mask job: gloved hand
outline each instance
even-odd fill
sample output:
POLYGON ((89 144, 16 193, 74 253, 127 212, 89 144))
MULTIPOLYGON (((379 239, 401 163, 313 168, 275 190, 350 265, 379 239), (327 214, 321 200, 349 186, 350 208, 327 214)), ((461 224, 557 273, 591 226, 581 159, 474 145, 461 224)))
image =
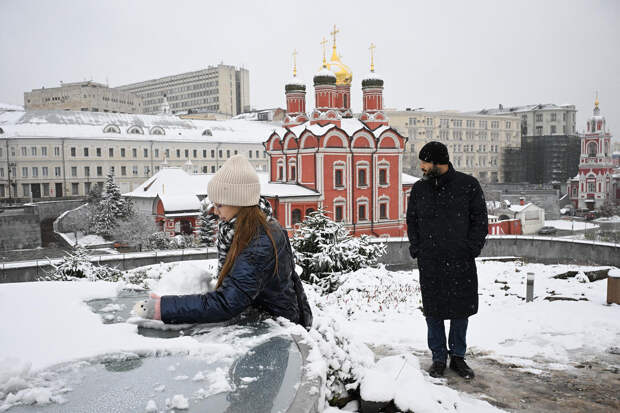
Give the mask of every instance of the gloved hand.
POLYGON ((132 312, 135 316, 147 319, 161 320, 160 305, 160 296, 153 293, 151 293, 150 298, 145 300, 138 301, 134 306, 132 312))

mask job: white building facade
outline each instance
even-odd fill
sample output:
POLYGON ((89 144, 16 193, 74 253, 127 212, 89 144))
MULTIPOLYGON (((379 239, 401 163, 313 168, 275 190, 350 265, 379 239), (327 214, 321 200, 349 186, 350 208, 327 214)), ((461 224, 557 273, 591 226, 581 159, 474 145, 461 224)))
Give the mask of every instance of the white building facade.
POLYGON ((264 138, 274 130, 275 126, 262 122, 241 120, 214 121, 181 119, 171 115, 137 115, 65 111, 0 111, 0 200, 22 200, 85 196, 94 185, 102 185, 109 170, 113 169, 116 181, 124 192, 129 192, 160 170, 163 166, 182 167, 192 173, 215 173, 230 156, 244 154, 258 171, 267 171, 268 159, 263 146, 264 138))

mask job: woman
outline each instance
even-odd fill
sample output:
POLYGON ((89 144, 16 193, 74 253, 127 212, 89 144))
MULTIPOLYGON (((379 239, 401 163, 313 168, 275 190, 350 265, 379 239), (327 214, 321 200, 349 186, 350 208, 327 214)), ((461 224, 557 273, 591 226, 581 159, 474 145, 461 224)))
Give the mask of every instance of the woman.
POLYGON ((208 197, 215 206, 215 211, 220 219, 218 231, 218 279, 215 291, 202 294, 175 296, 158 296, 152 293, 150 300, 136 304, 135 311, 139 316, 161 320, 165 323, 209 323, 230 320, 252 305, 274 316, 281 316, 309 328, 312 322, 312 315, 299 277, 295 272, 293 255, 287 233, 271 215, 271 207, 265 199, 260 197, 260 183, 254 168, 243 155, 235 155, 229 159, 208 183, 208 197))

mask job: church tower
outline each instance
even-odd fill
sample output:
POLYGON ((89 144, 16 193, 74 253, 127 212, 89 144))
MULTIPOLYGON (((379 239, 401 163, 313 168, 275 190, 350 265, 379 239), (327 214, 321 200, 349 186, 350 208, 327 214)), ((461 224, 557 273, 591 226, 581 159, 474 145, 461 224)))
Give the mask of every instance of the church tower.
POLYGON ((388 120, 383 111, 383 98, 382 94, 384 81, 375 71, 374 66, 374 53, 375 45, 372 43, 369 49, 371 54, 371 61, 370 72, 362 79, 363 110, 359 120, 364 122, 369 128, 373 130, 381 126, 388 126, 388 120))
POLYGON ((293 51, 293 56, 294 61, 293 70, 293 77, 285 84, 285 89, 287 108, 287 115, 282 126, 289 128, 303 123, 308 121, 306 113, 306 103, 305 99, 306 95, 306 84, 298 78, 297 75, 296 59, 297 51, 293 51))
POLYGON ((310 118, 310 124, 318 124, 322 126, 330 123, 340 127, 342 117, 340 112, 336 107, 336 89, 337 77, 328 67, 325 54, 325 45, 327 42, 324 38, 321 43, 323 46, 323 64, 321 68, 313 78, 315 93, 315 108, 310 118))
POLYGON ((611 149, 611 135, 607 129, 605 119, 600 113, 598 94, 597 94, 593 114, 587 121, 586 133, 582 136, 581 143, 581 152, 579 170, 579 191, 578 208, 597 209, 604 205, 611 198, 612 184, 611 179, 613 175, 613 165, 611 149))

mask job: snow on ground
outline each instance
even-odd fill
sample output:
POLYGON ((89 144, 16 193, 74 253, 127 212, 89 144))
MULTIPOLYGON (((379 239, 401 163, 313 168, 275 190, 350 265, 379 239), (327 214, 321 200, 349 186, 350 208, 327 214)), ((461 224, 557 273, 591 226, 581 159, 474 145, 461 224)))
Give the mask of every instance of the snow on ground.
MULTIPOLYGON (((308 368, 311 375, 328 376, 328 386, 352 373, 360 385, 362 394, 377 399, 394 400, 400 408, 423 412, 473 412, 500 411, 486 402, 447 387, 445 381, 430 378, 425 371, 427 366, 411 353, 426 352, 426 324, 422 314, 417 270, 394 272, 379 268, 362 270, 342 276, 340 288, 325 297, 307 285, 307 291, 314 308, 315 328, 308 333, 299 327, 284 323, 273 323, 266 334, 248 342, 225 328, 203 335, 163 339, 145 337, 137 333, 137 325, 130 323, 104 324, 101 316, 94 313, 85 302, 91 299, 115 297, 128 284, 99 282, 45 282, 0 284, 0 313, 5 314, 0 332, 0 411, 21 403, 33 404, 60 403, 72 395, 61 384, 50 381, 45 369, 64 363, 73 363, 110 354, 131 353, 145 356, 159 354, 188 354, 233 361, 259 342, 275 335, 293 332, 302 335, 311 348, 308 368), (389 357, 376 349, 390 348, 389 357)), ((601 268, 569 265, 524 264, 520 262, 479 261, 480 311, 471 317, 468 335, 469 357, 485 357, 520 366, 527 371, 572 368, 570 363, 581 357, 602 352, 620 342, 620 305, 606 305, 606 281, 588 282, 583 272, 601 268), (535 300, 525 303, 525 280, 528 273, 535 275, 535 300), (552 277, 568 271, 578 271, 578 276, 562 280, 552 277), (565 300, 547 301, 546 297, 560 297, 565 300)), ((216 260, 164 263, 132 270, 148 277, 146 285, 159 294, 177 294, 203 292, 213 287, 216 260)), ((226 374, 220 374, 216 387, 230 388, 226 374)), ((183 406, 185 401, 172 397, 170 405, 183 406)), ((324 387, 316 390, 324 396, 330 391, 324 387)), ((163 328, 163 324, 153 321, 155 328, 163 328)), ((327 407, 326 412, 335 412, 339 409, 327 407)), ((613 268, 612 275, 618 275, 620 271, 613 268)))
MULTIPOLYGON (((107 244, 108 242, 102 237, 98 235, 92 234, 86 235, 85 236, 83 232, 79 231, 77 235, 78 241, 78 245, 86 247, 86 246, 107 244)), ((59 233, 69 244, 73 246, 76 244, 76 240, 75 233, 59 233)))
MULTIPOLYGON (((0 332, 0 412, 18 404, 32 404, 43 405, 53 402, 61 402, 72 395, 63 384, 49 379, 50 375, 45 369, 56 367, 62 363, 72 363, 118 353, 148 356, 167 354, 188 354, 210 360, 228 360, 233 361, 261 342, 275 335, 283 334, 284 330, 274 323, 265 334, 251 340, 243 339, 229 329, 221 328, 202 336, 184 336, 166 339, 145 337, 136 333, 139 326, 129 323, 104 324, 101 316, 94 313, 85 302, 90 300, 116 297, 127 285, 123 282, 32 282, 0 284, 0 314, 3 314, 0 332)), ((156 278, 151 281, 159 293, 201 293, 205 284, 205 274, 211 274, 204 268, 210 268, 215 264, 212 260, 162 264, 145 268, 148 274, 156 278)), ((213 383, 214 387, 223 389, 230 388, 228 383, 213 383)), ((183 404, 181 400, 173 399, 171 404, 183 404)), ((220 375, 220 381, 228 380, 227 375, 220 375)))
POLYGON ((600 227, 595 224, 588 222, 581 221, 559 220, 546 220, 544 226, 551 226, 561 230, 572 230, 579 231, 590 230, 595 229, 600 227))

